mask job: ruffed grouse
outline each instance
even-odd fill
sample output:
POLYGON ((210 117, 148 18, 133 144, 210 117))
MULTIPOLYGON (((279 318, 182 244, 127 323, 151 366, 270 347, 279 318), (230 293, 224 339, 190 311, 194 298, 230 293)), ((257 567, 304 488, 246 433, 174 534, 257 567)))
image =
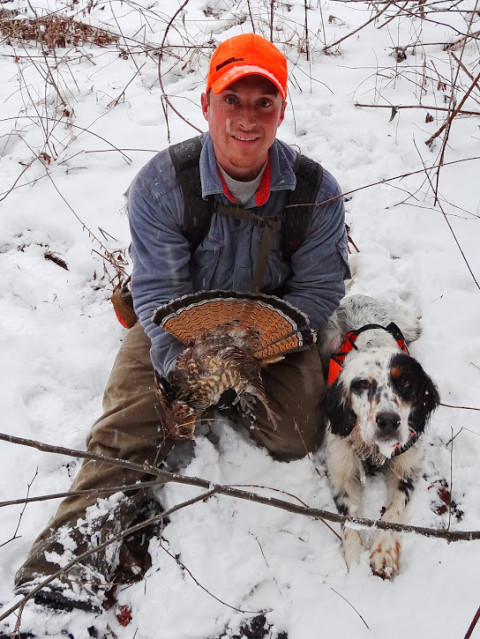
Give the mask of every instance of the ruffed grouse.
POLYGON ((271 421, 275 423, 275 415, 268 405, 262 381, 261 367, 280 360, 287 353, 302 349, 315 341, 316 335, 309 325, 308 318, 292 305, 277 297, 260 293, 242 294, 229 291, 210 291, 188 295, 172 301, 156 309, 152 319, 186 346, 185 350, 177 357, 176 367, 170 374, 168 381, 169 393, 162 393, 162 403, 166 412, 166 419, 170 437, 180 439, 193 438, 196 420, 205 409, 218 403, 224 392, 231 389, 236 393, 240 409, 248 413, 252 411, 257 400, 263 404, 271 421))

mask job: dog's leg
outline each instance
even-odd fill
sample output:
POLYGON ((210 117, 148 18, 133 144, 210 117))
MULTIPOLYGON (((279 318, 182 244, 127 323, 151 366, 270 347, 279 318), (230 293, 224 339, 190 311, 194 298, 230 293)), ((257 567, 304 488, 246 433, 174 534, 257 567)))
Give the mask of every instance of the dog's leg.
MULTIPOLYGON (((327 471, 335 503, 340 514, 347 516, 360 516, 362 499, 362 476, 363 472, 360 462, 346 439, 329 434, 327 437, 325 458, 327 471)), ((345 561, 349 569, 354 563, 358 563, 364 548, 359 531, 344 525, 343 530, 343 541, 345 561)))
MULTIPOLYGON (((388 506, 381 518, 382 521, 404 524, 407 520, 407 507, 422 466, 423 452, 418 444, 393 460, 390 467, 387 471, 387 485, 390 498, 388 506)), ((387 530, 377 530, 372 541, 370 559, 370 563, 373 573, 385 579, 392 579, 398 574, 401 549, 401 537, 398 532, 387 530)))

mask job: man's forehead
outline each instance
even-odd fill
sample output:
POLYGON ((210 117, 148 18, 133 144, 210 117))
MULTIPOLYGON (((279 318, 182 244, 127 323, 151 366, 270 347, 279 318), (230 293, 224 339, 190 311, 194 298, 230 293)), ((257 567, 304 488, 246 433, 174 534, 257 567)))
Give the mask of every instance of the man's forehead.
POLYGON ((222 93, 240 91, 244 88, 252 89, 253 88, 257 88, 262 93, 268 95, 278 95, 279 93, 278 88, 268 79, 258 74, 252 74, 243 77, 235 81, 225 88, 222 93))

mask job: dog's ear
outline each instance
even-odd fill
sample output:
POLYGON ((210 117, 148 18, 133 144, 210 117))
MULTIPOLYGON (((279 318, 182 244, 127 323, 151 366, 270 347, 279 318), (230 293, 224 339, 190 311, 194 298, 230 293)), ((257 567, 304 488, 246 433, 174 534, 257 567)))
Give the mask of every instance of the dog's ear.
POLYGON ((418 380, 418 388, 416 389, 415 398, 413 404, 413 409, 411 417, 412 425, 416 432, 423 432, 432 412, 437 408, 440 402, 439 394, 436 386, 431 378, 421 368, 422 374, 418 380))
POLYGON ((352 409, 346 405, 346 394, 344 384, 338 379, 327 388, 323 402, 324 417, 332 433, 341 437, 346 437, 350 434, 354 427, 356 422, 356 416, 352 409))
POLYGON ((391 358, 391 380, 396 391, 402 400, 411 405, 412 409, 409 420, 412 427, 418 433, 423 432, 432 412, 436 409, 440 401, 439 394, 435 384, 416 359, 403 353, 398 353, 391 358))

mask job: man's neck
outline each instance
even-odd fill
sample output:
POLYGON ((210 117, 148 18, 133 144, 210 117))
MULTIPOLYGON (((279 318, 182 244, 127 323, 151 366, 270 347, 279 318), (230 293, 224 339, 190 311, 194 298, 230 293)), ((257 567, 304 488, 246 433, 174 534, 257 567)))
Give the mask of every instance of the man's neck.
POLYGON ((257 176, 252 180, 244 181, 237 180, 228 175, 219 164, 218 167, 224 180, 229 192, 240 205, 244 206, 257 191, 262 179, 267 163, 267 161, 257 176))

